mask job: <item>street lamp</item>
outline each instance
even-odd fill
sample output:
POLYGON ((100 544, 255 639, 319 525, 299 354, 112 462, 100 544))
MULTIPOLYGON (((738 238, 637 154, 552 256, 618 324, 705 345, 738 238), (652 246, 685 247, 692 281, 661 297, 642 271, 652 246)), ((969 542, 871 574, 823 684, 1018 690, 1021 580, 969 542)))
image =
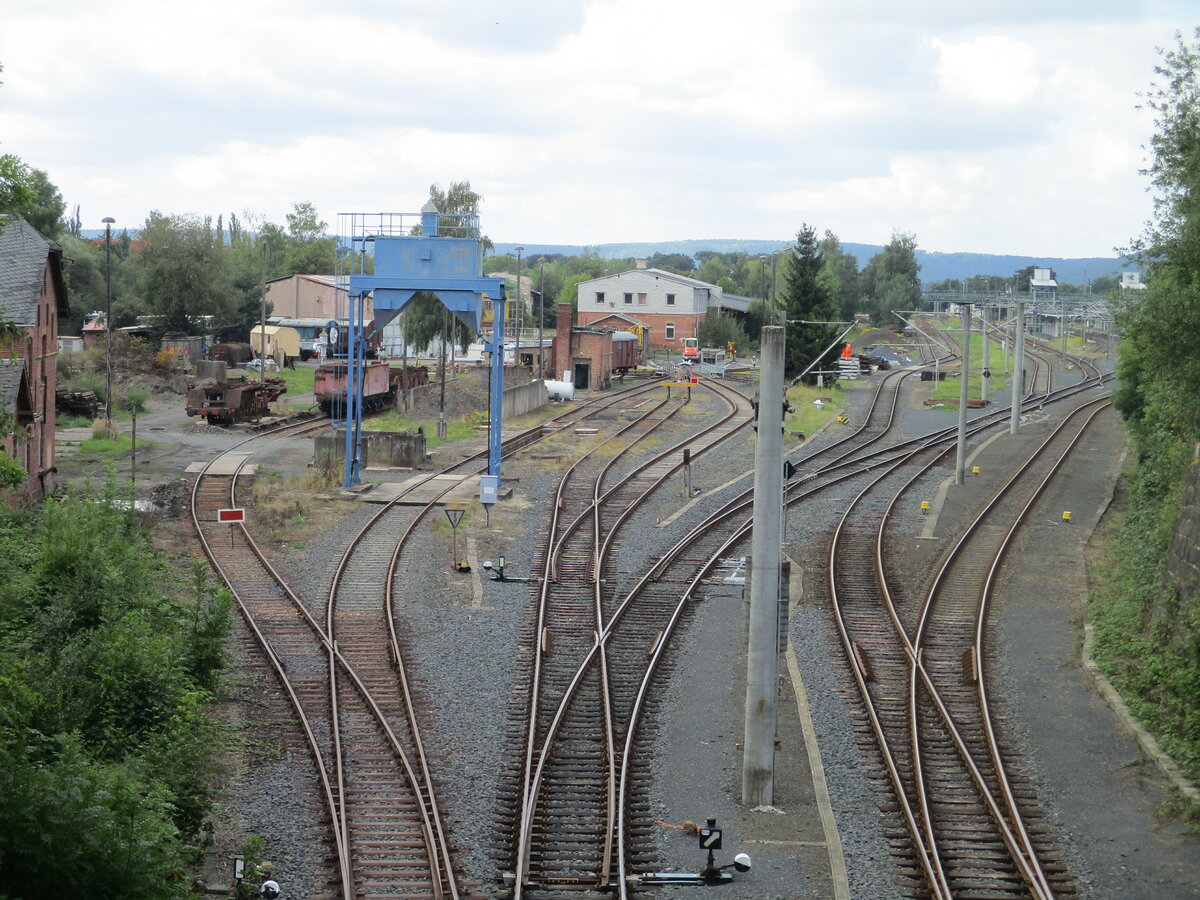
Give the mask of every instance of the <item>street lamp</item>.
POLYGON ((545 261, 544 257, 539 257, 539 295, 538 318, 538 377, 544 377, 544 345, 543 340, 544 318, 544 271, 545 261))
POLYGON ((105 226, 106 265, 105 274, 106 296, 106 390, 105 409, 106 431, 111 437, 112 425, 112 379, 113 371, 112 348, 111 287, 111 226, 117 221, 112 217, 105 217, 102 221, 105 226))
POLYGON ((517 261, 516 284, 517 289, 516 316, 516 341, 514 355, 515 362, 520 366, 521 327, 523 323, 521 300, 521 256, 524 250, 523 246, 517 246, 517 261))

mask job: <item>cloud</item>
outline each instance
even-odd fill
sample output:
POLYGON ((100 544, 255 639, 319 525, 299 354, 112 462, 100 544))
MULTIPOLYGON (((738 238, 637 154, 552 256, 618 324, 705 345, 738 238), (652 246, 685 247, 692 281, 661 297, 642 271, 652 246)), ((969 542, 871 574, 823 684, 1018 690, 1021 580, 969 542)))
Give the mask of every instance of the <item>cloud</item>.
POLYGON ((969 102, 998 106, 1013 106, 1031 99, 1039 86, 1038 61, 1034 47, 1028 42, 998 35, 986 35, 954 45, 936 38, 930 39, 939 56, 938 77, 941 90, 951 97, 969 102))
POLYGON ((150 209, 211 214, 250 211, 279 222, 295 201, 311 200, 331 224, 339 212, 420 209, 430 183, 467 179, 484 195, 483 229, 496 240, 586 243, 709 236, 788 238, 803 221, 834 229, 845 241, 882 242, 897 228, 914 231, 928 249, 1022 250, 1057 255, 1100 255, 1138 229, 1151 210, 1137 171, 1153 124, 1133 106, 1185 9, 1176 2, 1016 2, 980 10, 949 0, 903 5, 870 0, 828 5, 790 0, 750 0, 736 7, 700 6, 680 0, 364 0, 345 9, 315 0, 219 0, 189 5, 114 0, 104 6, 65 0, 51 14, 27 5, 8 10, 0 44, 0 147, 44 170, 88 220, 107 214, 138 224, 150 209), (55 35, 56 63, 47 66, 41 49, 47 34, 55 35), (1032 217, 1028 206, 1035 183, 1046 201, 1032 217))

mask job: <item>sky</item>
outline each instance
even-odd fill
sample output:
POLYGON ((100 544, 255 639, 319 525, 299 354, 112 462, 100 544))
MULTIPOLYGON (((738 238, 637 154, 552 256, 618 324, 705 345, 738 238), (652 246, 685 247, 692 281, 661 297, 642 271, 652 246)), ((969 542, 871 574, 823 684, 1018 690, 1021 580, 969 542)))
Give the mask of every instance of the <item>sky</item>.
POLYGON ((883 244, 896 232, 912 233, 922 249, 1060 257, 1109 256, 1142 230, 1153 209, 1144 169, 1155 117, 1138 107, 1160 55, 1200 22, 1193 0, 1013 0, 985 5, 953 0, 740 0, 359 0, 353 3, 259 0, 175 3, 117 0, 41 4, 0 0, 0 149, 45 172, 89 229, 111 215, 120 227, 140 228, 150 211, 283 223, 296 202, 311 202, 336 234, 341 212, 417 212, 432 185, 466 180, 483 196, 482 229, 495 242, 574 244, 726 238, 789 240, 805 222, 849 242, 883 244))

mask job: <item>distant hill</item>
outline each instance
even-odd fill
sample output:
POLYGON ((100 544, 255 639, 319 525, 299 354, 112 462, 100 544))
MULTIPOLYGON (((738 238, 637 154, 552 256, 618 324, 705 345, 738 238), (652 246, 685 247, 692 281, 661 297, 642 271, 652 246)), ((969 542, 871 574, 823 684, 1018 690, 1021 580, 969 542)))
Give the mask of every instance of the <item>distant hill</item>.
MULTIPOLYGON (((1126 268, 1124 260, 1116 257, 1067 258, 928 251, 917 248, 916 255, 921 267, 921 280, 927 284, 951 279, 964 279, 976 275, 1008 276, 1030 265, 1047 266, 1054 270, 1059 281, 1082 285, 1100 276, 1118 274, 1126 268)), ((749 255, 768 254, 788 245, 791 241, 776 240, 721 239, 699 239, 680 241, 599 244, 594 246, 578 245, 525 244, 524 258, 535 258, 539 255, 560 254, 574 256, 590 251, 608 259, 647 258, 657 253, 681 253, 693 257, 700 251, 727 253, 743 252, 749 255)), ((842 246, 857 257, 860 269, 883 247, 876 245, 843 242, 842 246)), ((496 243, 495 253, 516 253, 517 243, 496 243)), ((104 237, 102 229, 82 229, 83 237, 104 237)))
MULTIPOLYGON (((955 278, 966 278, 976 275, 992 275, 1006 277, 1030 265, 1045 266, 1053 269, 1060 281, 1081 285, 1100 276, 1116 274, 1124 270, 1125 264, 1121 258, 1066 258, 928 251, 918 248, 916 252, 923 282, 932 283, 955 278)), ((778 240, 703 239, 650 243, 614 243, 591 246, 526 244, 523 254, 526 258, 549 254, 579 255, 591 250, 603 258, 647 258, 657 253, 681 253, 692 256, 701 251, 725 253, 769 254, 791 242, 778 240)), ((842 246, 857 258, 861 269, 871 257, 882 250, 882 246, 843 242, 842 246)), ((515 253, 517 244, 497 243, 496 253, 515 253)))

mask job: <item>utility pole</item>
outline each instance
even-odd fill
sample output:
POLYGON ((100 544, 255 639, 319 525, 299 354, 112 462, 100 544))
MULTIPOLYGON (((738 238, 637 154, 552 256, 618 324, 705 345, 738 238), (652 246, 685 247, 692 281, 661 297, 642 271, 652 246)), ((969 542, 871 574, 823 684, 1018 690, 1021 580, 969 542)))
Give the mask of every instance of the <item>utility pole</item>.
POLYGON ((983 341, 982 346, 981 398, 984 405, 988 405, 989 399, 990 378, 989 359, 989 349, 990 343, 988 330, 989 326, 987 319, 987 307, 983 306, 981 310, 982 321, 981 332, 983 341))
POLYGON ((781 326, 764 326, 761 331, 761 360, 755 461, 751 580, 747 657, 742 799, 747 808, 773 804, 773 776, 776 723, 777 660, 781 543, 781 502, 783 472, 782 407, 784 395, 784 334, 781 326))
POLYGON ((268 255, 269 239, 265 232, 262 237, 262 280, 260 302, 260 345, 259 362, 260 384, 265 384, 265 374, 266 370, 265 359, 265 350, 266 336, 265 332, 266 314, 266 287, 268 268, 268 255))
POLYGON ((1061 299, 1060 311, 1061 343, 1061 356, 1065 366, 1067 359, 1067 324, 1066 303, 1065 294, 1061 299))
POLYGON ((1023 394, 1023 385, 1024 375, 1023 371, 1024 341, 1024 301, 1018 301, 1016 305, 1015 324, 1016 331, 1014 339, 1015 347, 1012 380, 1012 398, 1010 416, 1010 435, 1017 435, 1019 427, 1021 402, 1023 394))
POLYGON ((517 263, 516 284, 517 292, 515 312, 515 335, 516 339, 514 357, 514 362, 519 366, 521 361, 520 357, 521 341, 521 329, 523 325, 521 278, 521 260, 524 246, 517 246, 517 263))
POLYGON ((970 354, 971 305, 964 303, 961 305, 963 324, 961 374, 955 477, 956 485, 965 484, 965 445, 969 378, 970 354))
POLYGON ((105 238, 106 260, 105 276, 106 298, 105 326, 106 340, 106 390, 105 403, 106 437, 113 437, 112 412, 112 385, 113 371, 112 338, 113 326, 111 312, 111 226, 116 220, 111 217, 106 217, 102 220, 105 225, 105 238))

